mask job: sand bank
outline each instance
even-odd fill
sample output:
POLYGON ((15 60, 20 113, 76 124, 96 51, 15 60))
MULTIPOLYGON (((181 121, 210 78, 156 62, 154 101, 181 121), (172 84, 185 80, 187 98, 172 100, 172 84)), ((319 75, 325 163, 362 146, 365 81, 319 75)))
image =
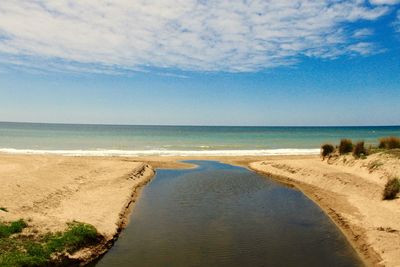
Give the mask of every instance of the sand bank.
POLYGON ((72 257, 86 261, 105 252, 123 226, 129 212, 129 205, 135 200, 139 188, 151 179, 153 171, 149 165, 139 162, 127 161, 121 158, 104 158, 48 156, 26 155, 12 155, 0 154, 0 207, 5 207, 9 212, 0 211, 0 220, 5 221, 17 220, 21 218, 28 221, 29 226, 28 231, 39 234, 51 231, 60 231, 65 229, 66 223, 74 220, 91 224, 105 237, 105 242, 94 249, 81 251, 72 257))
MULTIPOLYGON (((186 160, 215 160, 230 164, 248 167, 259 172, 270 175, 283 182, 296 186, 317 203, 333 220, 342 230, 368 265, 373 266, 400 266, 400 199, 389 201, 381 201, 381 194, 388 175, 400 175, 400 159, 387 155, 373 155, 364 160, 355 160, 350 156, 329 161, 323 161, 317 156, 247 156, 235 157, 207 156, 187 157, 183 156, 167 157, 152 156, 142 157, 70 157, 50 155, 22 155, 0 154, 0 171, 1 175, 0 206, 9 209, 8 213, 0 211, 0 220, 31 219, 30 224, 40 232, 59 230, 63 229, 67 221, 76 220, 94 225, 111 243, 125 223, 129 209, 129 205, 137 195, 136 190, 152 178, 154 168, 193 168, 194 164, 178 162, 186 160)), ((88 255, 80 254, 75 256, 89 259, 91 255, 89 250, 88 255)), ((102 253, 107 248, 103 245, 102 253)))
POLYGON ((351 156, 341 157, 328 161, 323 161, 318 157, 311 158, 271 159, 250 163, 250 168, 273 177, 283 182, 294 185, 321 206, 346 235, 368 266, 400 266, 400 198, 386 202, 382 200, 382 193, 384 186, 389 176, 400 176, 400 158, 384 154, 374 154, 363 160, 356 160, 351 156))

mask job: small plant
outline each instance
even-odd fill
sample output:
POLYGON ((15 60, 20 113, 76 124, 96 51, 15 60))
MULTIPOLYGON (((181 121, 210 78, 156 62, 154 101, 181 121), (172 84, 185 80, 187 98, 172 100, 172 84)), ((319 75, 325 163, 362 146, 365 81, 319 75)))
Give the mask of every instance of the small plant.
POLYGON ((390 149, 392 150, 388 150, 384 151, 384 153, 393 157, 400 159, 400 149, 390 149))
POLYGON ((8 212, 8 209, 4 207, 0 207, 0 211, 8 212))
POLYGON ((390 200, 395 198, 398 192, 399 194, 400 190, 400 182, 398 178, 393 178, 389 179, 385 186, 383 193, 383 200, 390 200))
POLYGON ((329 144, 323 144, 321 147, 321 156, 322 156, 324 160, 325 158, 325 157, 329 156, 333 153, 335 149, 333 145, 329 144))
POLYGON ((370 173, 378 169, 382 166, 383 166, 383 163, 382 162, 378 160, 375 160, 371 162, 367 165, 367 167, 370 173))
POLYGON ((96 229, 91 225, 77 222, 73 222, 68 225, 68 229, 62 233, 61 232, 47 236, 46 239, 46 246, 49 251, 54 252, 60 251, 64 249, 69 252, 72 252, 86 245, 92 244, 97 240, 99 236, 96 229))
POLYGON ((379 144, 379 148, 384 149, 393 149, 400 148, 400 138, 392 136, 390 137, 381 138, 379 144))
POLYGON ((0 221, 0 238, 3 238, 8 237, 13 234, 22 232, 23 229, 27 227, 27 225, 24 220, 20 219, 21 220, 14 221, 10 223, 1 223, 0 221))
POLYGON ((362 159, 366 158, 367 152, 367 151, 364 145, 364 141, 360 141, 359 143, 358 141, 354 147, 353 152, 353 156, 356 158, 362 158, 362 159))
POLYGON ((349 139, 341 139, 339 146, 339 154, 342 155, 350 153, 353 151, 353 144, 351 140, 349 139))
POLYGON ((96 229, 91 225, 78 222, 73 222, 68 224, 68 228, 63 232, 49 233, 44 236, 35 237, 23 236, 10 236, 10 232, 20 232, 27 225, 21 220, 8 224, 0 224, 2 226, 7 228, 6 234, 0 237, 0 266, 53 266, 53 261, 57 259, 54 255, 66 253, 72 253, 84 247, 95 244, 103 238, 98 234, 96 229))

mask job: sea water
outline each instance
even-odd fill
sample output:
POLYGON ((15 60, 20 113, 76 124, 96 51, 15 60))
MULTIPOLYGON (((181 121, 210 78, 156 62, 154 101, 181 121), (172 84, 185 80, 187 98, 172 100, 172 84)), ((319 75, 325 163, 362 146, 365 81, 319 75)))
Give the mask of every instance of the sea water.
POLYGON ((386 136, 400 136, 400 126, 343 127, 256 127, 224 126, 166 126, 112 125, 60 124, 25 123, 0 122, 0 152, 19 153, 51 153, 73 155, 120 155, 129 156, 152 155, 279 155, 302 154, 317 154, 321 144, 327 142, 337 144, 341 138, 349 138, 355 141, 362 140, 369 144, 376 144, 379 138, 386 136))

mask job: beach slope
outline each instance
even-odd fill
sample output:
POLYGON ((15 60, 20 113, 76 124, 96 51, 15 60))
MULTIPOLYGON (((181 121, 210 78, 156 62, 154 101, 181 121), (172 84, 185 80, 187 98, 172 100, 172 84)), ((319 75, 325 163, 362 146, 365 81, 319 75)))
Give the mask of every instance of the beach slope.
POLYGON ((250 168, 256 171, 273 177, 285 183, 292 184, 301 190, 323 208, 349 239, 365 261, 368 266, 400 266, 400 198, 389 201, 382 201, 382 192, 389 177, 395 176, 400 177, 400 160, 398 156, 385 153, 370 155, 365 159, 354 159, 351 155, 323 161, 319 157, 307 158, 293 158, 289 159, 281 158, 264 160, 248 164, 250 168))
POLYGON ((100 254, 104 253, 116 237, 125 223, 130 205, 136 198, 138 189, 150 180, 154 173, 152 168, 144 163, 120 158, 40 156, 24 155, 12 155, 0 154, 0 161, 1 184, 0 191, 0 206, 8 211, 0 210, 0 221, 9 221, 23 219, 28 222, 29 226, 26 230, 36 234, 43 234, 49 232, 61 231, 65 229, 68 222, 77 221, 93 225, 106 241, 95 250, 82 251, 72 256, 82 261, 88 261, 100 254))

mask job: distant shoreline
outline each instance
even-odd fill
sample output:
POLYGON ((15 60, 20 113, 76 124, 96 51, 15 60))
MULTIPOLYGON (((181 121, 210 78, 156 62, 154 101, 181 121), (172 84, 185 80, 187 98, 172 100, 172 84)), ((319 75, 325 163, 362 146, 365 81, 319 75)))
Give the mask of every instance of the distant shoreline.
POLYGON ((50 155, 73 156, 99 156, 106 157, 110 156, 129 157, 154 156, 271 156, 278 155, 276 156, 295 155, 317 155, 321 152, 319 148, 307 149, 288 148, 276 149, 230 150, 206 150, 208 149, 200 150, 115 150, 111 149, 103 150, 45 150, 4 148, 0 148, 0 153, 27 155, 50 155))
POLYGON ((15 124, 22 124, 55 125, 71 125, 92 126, 90 125, 97 126, 141 126, 145 127, 149 126, 160 127, 239 127, 258 128, 256 127, 265 128, 339 128, 337 127, 344 128, 373 127, 400 127, 400 124, 380 125, 205 125, 197 124, 199 125, 181 124, 132 124, 126 123, 128 124, 120 123, 122 124, 108 123, 94 123, 72 122, 40 122, 18 121, 0 121, 0 124, 4 123, 15 124))

